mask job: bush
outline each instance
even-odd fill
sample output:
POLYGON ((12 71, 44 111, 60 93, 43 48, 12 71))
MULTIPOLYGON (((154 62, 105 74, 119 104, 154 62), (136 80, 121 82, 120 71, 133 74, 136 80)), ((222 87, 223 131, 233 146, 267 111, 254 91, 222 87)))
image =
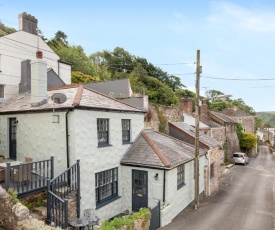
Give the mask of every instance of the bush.
POLYGON ((139 212, 121 217, 117 217, 110 221, 104 221, 99 229, 102 230, 118 230, 123 228, 123 226, 127 226, 127 228, 131 228, 130 229, 134 227, 134 221, 140 219, 149 220, 151 216, 150 210, 147 208, 143 208, 139 210, 139 212))

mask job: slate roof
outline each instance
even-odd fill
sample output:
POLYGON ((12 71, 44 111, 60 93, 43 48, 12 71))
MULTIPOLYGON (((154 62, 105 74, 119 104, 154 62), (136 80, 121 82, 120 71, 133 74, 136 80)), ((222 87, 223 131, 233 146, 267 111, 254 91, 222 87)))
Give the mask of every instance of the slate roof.
MULTIPOLYGON (((186 113, 183 113, 184 119, 184 123, 185 123, 191 126, 195 126, 195 118, 193 116, 186 113)), ((202 129, 210 129, 210 127, 202 122, 200 120, 199 124, 199 128, 202 129)))
MULTIPOLYGON (((195 139, 195 128, 189 125, 184 122, 169 122, 169 126, 172 128, 176 128, 183 135, 187 134, 187 136, 192 137, 190 138, 195 139)), ((200 142, 209 147, 209 148, 214 147, 220 146, 220 143, 213 138, 204 134, 203 132, 199 132, 199 142, 200 142)))
MULTIPOLYGON (((131 146, 127 151, 121 160, 121 164, 126 165, 132 165, 139 166, 156 168, 171 169, 179 165, 194 159, 195 153, 195 148, 191 145, 177 139, 155 131, 151 130, 143 130, 139 135, 131 146)), ((201 156, 206 154, 206 152, 200 149, 199 153, 201 156)))
POLYGON ((83 107, 89 109, 89 108, 94 109, 114 110, 121 111, 138 112, 145 113, 137 108, 105 95, 90 89, 83 87, 83 85, 70 85, 57 88, 51 89, 47 91, 48 95, 46 103, 39 106, 33 107, 31 105, 31 93, 22 94, 8 100, 6 103, 0 104, 0 113, 13 113, 23 111, 27 111, 48 110, 52 109, 77 108, 83 107), (63 104, 53 103, 52 97, 54 93, 59 93, 66 96, 66 100, 63 104))
POLYGON ((237 122, 233 119, 226 115, 222 113, 214 111, 209 111, 210 114, 213 115, 219 119, 226 123, 232 123, 237 124, 237 122))
POLYGON ((132 92, 129 79, 117 79, 117 80, 101 82, 94 82, 85 84, 86 87, 97 91, 107 95, 116 98, 126 98, 131 97, 132 92))
POLYGON ((233 117, 246 117, 251 116, 240 109, 238 108, 228 108, 224 110, 223 109, 222 113, 228 116, 233 117))

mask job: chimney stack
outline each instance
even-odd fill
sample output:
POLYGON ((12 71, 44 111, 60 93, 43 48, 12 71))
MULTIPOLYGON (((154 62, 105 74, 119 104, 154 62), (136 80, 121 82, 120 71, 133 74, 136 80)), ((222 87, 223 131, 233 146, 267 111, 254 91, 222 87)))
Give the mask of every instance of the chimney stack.
POLYGON ((201 115, 203 116, 207 116, 208 109, 207 106, 207 100, 206 99, 202 99, 202 103, 200 111, 201 111, 201 115))
POLYGON ((47 62, 43 60, 39 59, 35 59, 37 60, 31 61, 31 106, 36 107, 34 106, 39 106, 47 102, 47 62))
POLYGON ((193 103, 192 98, 181 98, 180 101, 180 110, 188 114, 192 114, 193 108, 193 103))
POLYGON ((22 12, 24 13, 19 14, 18 18, 19 20, 19 31, 24 31, 32 34, 37 35, 37 27, 38 21, 35 17, 31 15, 26 13, 27 12, 22 12))

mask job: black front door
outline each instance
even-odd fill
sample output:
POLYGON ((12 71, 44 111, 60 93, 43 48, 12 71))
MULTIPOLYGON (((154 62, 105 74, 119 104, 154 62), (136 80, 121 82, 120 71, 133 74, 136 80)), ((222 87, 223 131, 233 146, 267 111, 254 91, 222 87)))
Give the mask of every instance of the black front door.
POLYGON ((16 160, 16 130, 17 122, 16 118, 10 118, 9 121, 9 158, 12 159, 16 160))
POLYGON ((147 171, 133 170, 132 171, 132 209, 133 211, 137 211, 141 208, 143 207, 147 208, 148 206, 148 178, 147 171))

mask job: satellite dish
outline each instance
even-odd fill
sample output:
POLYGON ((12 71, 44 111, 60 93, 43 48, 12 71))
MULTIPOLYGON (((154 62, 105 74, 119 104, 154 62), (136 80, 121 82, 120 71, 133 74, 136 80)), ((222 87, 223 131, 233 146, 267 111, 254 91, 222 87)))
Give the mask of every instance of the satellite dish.
POLYGON ((66 95, 62 93, 54 93, 51 98, 53 102, 57 104, 61 104, 65 102, 67 99, 66 95))

